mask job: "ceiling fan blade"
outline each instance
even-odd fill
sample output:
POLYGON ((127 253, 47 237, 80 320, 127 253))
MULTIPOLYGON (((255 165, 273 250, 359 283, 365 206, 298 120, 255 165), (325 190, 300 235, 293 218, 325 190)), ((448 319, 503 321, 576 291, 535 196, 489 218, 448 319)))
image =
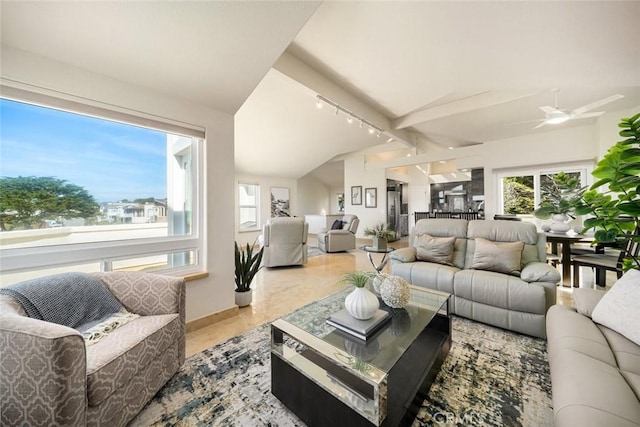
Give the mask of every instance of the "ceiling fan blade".
POLYGON ((508 123, 503 126, 510 126, 522 124, 538 122, 542 122, 546 120, 544 119, 540 119, 536 120, 531 120, 515 122, 508 123))
POLYGON ((537 129, 547 124, 546 120, 543 120, 542 122, 533 128, 531 129, 537 129))
POLYGON ((546 113, 552 113, 556 111, 558 109, 550 106, 541 106, 540 109, 541 110, 546 113))
POLYGON ((622 98, 624 98, 624 95, 617 94, 594 102, 575 109, 572 111, 576 116, 581 115, 589 111, 622 98))
POLYGON ((605 113, 602 110, 601 112, 597 112, 585 113, 572 117, 572 119, 581 119, 585 118, 598 117, 605 113))

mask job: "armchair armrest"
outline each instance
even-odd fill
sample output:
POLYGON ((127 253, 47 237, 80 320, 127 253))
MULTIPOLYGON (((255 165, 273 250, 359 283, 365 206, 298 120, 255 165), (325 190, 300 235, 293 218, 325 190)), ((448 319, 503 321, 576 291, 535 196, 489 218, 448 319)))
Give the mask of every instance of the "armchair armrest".
POLYGON ((531 262, 524 266, 519 277, 524 281, 529 282, 539 282, 560 283, 561 277, 557 269, 546 263, 542 262, 531 262))
POLYGON ((0 408, 0 425, 11 425, 20 420, 26 425, 86 425, 86 357, 84 340, 78 332, 68 327, 23 316, 10 314, 0 316, 0 391, 0 408))
POLYGON ((132 312, 143 316, 180 313, 184 318, 185 306, 185 282, 183 278, 138 272, 109 272, 95 274, 103 281, 107 287, 126 309, 132 312))
POLYGON ((325 233, 327 234, 332 235, 351 235, 354 234, 349 231, 350 230, 343 229, 337 229, 333 230, 329 230, 325 233))
POLYGON ((415 247, 408 247, 404 248, 401 248, 389 253, 389 258, 394 261, 405 263, 414 262, 416 261, 416 251, 415 247))

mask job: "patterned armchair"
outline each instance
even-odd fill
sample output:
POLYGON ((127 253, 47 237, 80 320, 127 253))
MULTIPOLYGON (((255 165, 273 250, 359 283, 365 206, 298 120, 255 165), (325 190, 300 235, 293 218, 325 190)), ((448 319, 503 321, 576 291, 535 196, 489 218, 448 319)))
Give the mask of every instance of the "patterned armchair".
POLYGON ((28 317, 20 304, 8 296, 0 296, 0 426, 24 425, 37 426, 69 425, 74 426, 125 426, 173 375, 185 360, 185 281, 180 278, 133 272, 110 272, 95 274, 127 310, 141 316, 107 334, 103 339, 87 347, 81 334, 72 328, 28 317))

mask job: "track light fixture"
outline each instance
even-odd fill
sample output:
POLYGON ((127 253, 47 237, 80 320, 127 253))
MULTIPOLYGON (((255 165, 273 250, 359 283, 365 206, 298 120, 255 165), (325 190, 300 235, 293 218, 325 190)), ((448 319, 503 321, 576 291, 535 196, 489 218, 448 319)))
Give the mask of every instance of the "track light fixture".
POLYGON ((365 126, 368 128, 368 132, 373 135, 377 132, 377 137, 380 137, 385 131, 381 128, 364 119, 351 111, 342 107, 337 103, 326 98, 320 95, 316 95, 316 105, 318 108, 322 108, 322 104, 323 102, 329 105, 335 109, 335 113, 337 116, 341 112, 346 115, 348 123, 352 123, 354 119, 355 120, 359 120, 361 128, 365 126))

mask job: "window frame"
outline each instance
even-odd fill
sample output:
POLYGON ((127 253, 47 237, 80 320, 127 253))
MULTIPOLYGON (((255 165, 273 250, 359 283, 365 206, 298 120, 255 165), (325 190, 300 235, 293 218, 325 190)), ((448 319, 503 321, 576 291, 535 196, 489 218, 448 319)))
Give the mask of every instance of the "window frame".
POLYGON ((260 213, 261 199, 261 191, 259 183, 244 181, 238 181, 237 189, 236 194, 238 198, 238 211, 237 215, 238 221, 238 231, 239 233, 260 231, 261 229, 260 213), (256 212, 256 225, 253 227, 246 228, 248 227, 243 228, 242 224, 241 215, 241 210, 244 208, 254 208, 256 212), (240 197, 240 190, 241 186, 251 186, 255 187, 256 200, 255 204, 241 204, 240 197))
POLYGON ((84 243, 75 243, 7 249, 0 247, 0 273, 10 274, 43 269, 96 263, 100 263, 100 271, 111 271, 112 261, 180 252, 193 251, 195 255, 191 265, 154 270, 155 273, 182 276, 205 271, 205 264, 203 230, 205 229, 204 200, 204 145, 206 141, 205 128, 181 122, 77 97, 48 90, 31 91, 2 84, 0 88, 0 98, 28 104, 150 129, 191 138, 192 142, 191 187, 191 196, 193 200, 191 221, 192 227, 191 234, 161 237, 140 238, 84 243))
MULTIPOLYGON (((504 169, 495 172, 497 192, 496 195, 496 214, 504 214, 504 189, 503 182, 504 178, 526 176, 533 176, 534 189, 534 209, 539 205, 541 198, 540 178, 542 175, 555 174, 560 172, 571 173, 580 173, 580 181, 582 186, 589 186, 594 183, 591 173, 594 168, 594 164, 581 162, 579 163, 572 163, 548 165, 544 165, 537 167, 532 167, 513 169, 504 169)), ((533 221, 538 219, 532 214, 527 215, 523 214, 516 215, 519 217, 531 219, 533 221)))

